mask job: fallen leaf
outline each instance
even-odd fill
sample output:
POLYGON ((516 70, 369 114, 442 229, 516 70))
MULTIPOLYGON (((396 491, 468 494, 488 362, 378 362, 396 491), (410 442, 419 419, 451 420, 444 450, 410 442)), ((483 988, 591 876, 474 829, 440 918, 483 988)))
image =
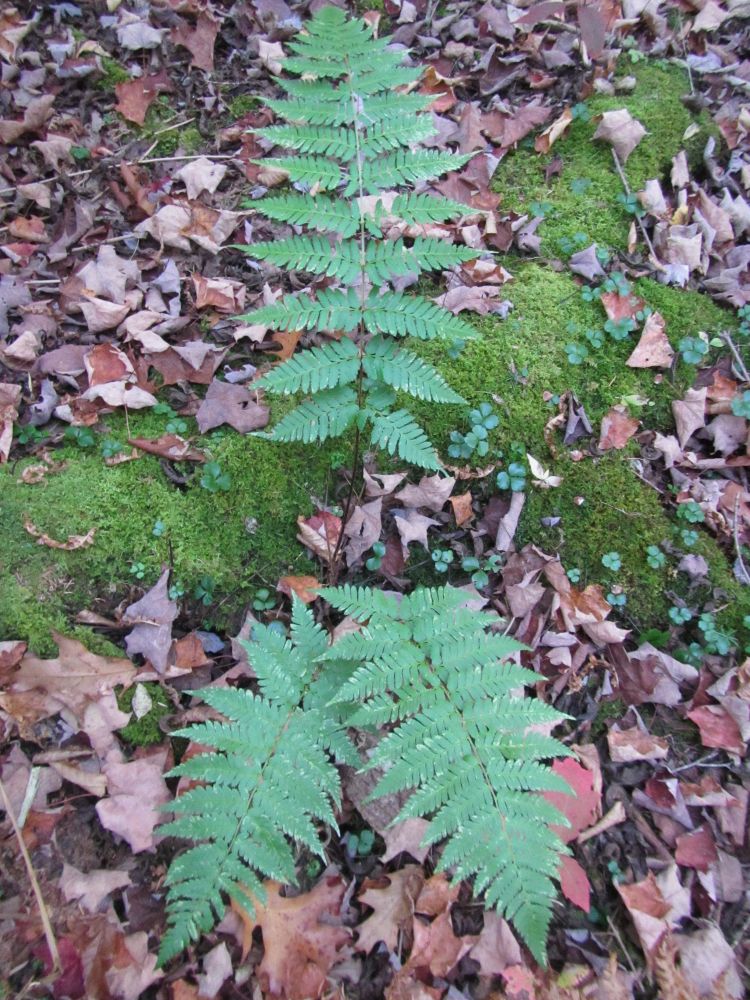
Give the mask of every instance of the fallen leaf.
POLYGON ((674 936, 680 955, 680 967, 685 977, 701 997, 720 996, 724 995, 739 1000, 745 993, 737 957, 718 926, 711 924, 689 934, 681 934, 674 936))
POLYGON ((99 801, 96 806, 96 811, 102 826, 126 840, 134 854, 153 849, 155 845, 155 829, 162 822, 164 814, 159 807, 172 800, 164 778, 169 749, 160 749, 126 763, 115 760, 106 760, 103 765, 103 771, 107 779, 108 797, 99 801))
POLYGON ((125 118, 143 127, 148 110, 160 93, 174 93, 174 87, 165 70, 161 69, 158 73, 137 77, 131 80, 115 84, 115 91, 118 101, 114 108, 125 118))
POLYGON ((555 121, 540 133, 535 139, 534 148, 536 152, 545 154, 548 153, 556 141, 566 133, 572 123, 573 119, 572 111, 569 107, 564 109, 555 121))
POLYGON ((707 391, 706 386, 699 389, 688 389, 683 400, 676 400, 672 402, 672 410, 676 426, 679 443, 683 449, 694 433, 705 426, 705 407, 707 391))
POLYGON ((344 528, 344 534, 349 540, 345 546, 347 564, 352 567, 374 543, 379 540, 382 530, 382 498, 378 497, 364 504, 357 505, 351 514, 344 528))
POLYGON ((704 825, 697 830, 680 835, 676 839, 675 859, 678 865, 695 869, 705 872, 718 860, 718 856, 715 841, 708 827, 704 825))
POLYGON ((127 439, 129 444, 140 450, 166 459, 170 461, 184 461, 203 462, 207 459, 204 453, 192 447, 188 441, 176 434, 165 434, 156 439, 140 438, 127 439))
POLYGON ((633 319, 646 305, 643 299, 632 294, 622 295, 617 292, 605 292, 600 297, 600 301, 604 308, 608 318, 616 322, 625 319, 633 319))
POLYGON ((294 594, 302 601, 306 604, 310 604, 318 598, 316 591, 322 585, 314 576, 284 576, 279 579, 276 589, 290 598, 294 594))
POLYGON ((339 913, 346 888, 345 880, 329 870, 311 891, 295 896, 284 897, 280 894, 281 884, 271 881, 263 883, 267 896, 265 904, 256 901, 254 917, 244 916, 249 926, 260 927, 263 934, 264 956, 257 970, 258 979, 265 994, 290 1000, 304 1000, 321 995, 330 969, 337 960, 340 949, 351 939, 351 931, 341 925, 339 913))
POLYGON ((597 256, 597 244, 592 244, 591 246, 572 255, 569 260, 569 266, 573 273, 578 274, 590 281, 605 277, 605 273, 597 256))
POLYGON ((224 278, 214 279, 208 279, 199 274, 193 273, 192 278, 195 290, 195 303, 196 309, 212 308, 220 312, 234 314, 242 311, 244 307, 246 291, 245 286, 239 282, 224 278))
POLYGON ((700 731, 700 736, 703 746, 721 749, 740 756, 744 756, 747 750, 747 745, 743 739, 737 722, 722 705, 706 705, 690 710, 686 716, 697 725, 700 731))
POLYGON ((173 44, 187 48, 191 55, 191 65, 206 72, 211 72, 214 67, 214 49, 221 22, 207 10, 203 10, 199 13, 193 28, 187 21, 181 21, 178 26, 172 29, 170 37, 173 44))
POLYGON ((20 385, 0 382, 0 464, 8 460, 10 449, 12 443, 14 423, 18 417, 18 407, 21 397, 21 389, 20 385))
POLYGON ((90 913, 94 913, 98 911, 102 902, 118 889, 123 888, 131 884, 130 876, 125 871, 102 869, 95 869, 84 873, 66 862, 63 867, 63 872, 60 878, 60 887, 66 900, 78 900, 83 909, 90 913))
POLYGON ((129 655, 141 654, 149 661, 157 672, 162 674, 166 671, 172 644, 172 625, 178 614, 178 604, 168 598, 168 583, 170 571, 167 567, 163 572, 155 585, 138 601, 126 608, 122 618, 123 625, 135 625, 124 641, 129 655))
POLYGON ((429 551, 429 545, 427 537, 427 530, 432 526, 439 525, 437 521, 419 513, 414 509, 393 508, 391 512, 401 540, 404 559, 408 558, 408 546, 412 541, 416 541, 429 551))
POLYGON ((307 547, 325 563, 330 562, 340 537, 342 529, 341 518, 325 510, 318 510, 313 516, 307 519, 301 516, 297 518, 298 531, 297 538, 301 543, 307 547))
POLYGON ((436 474, 432 476, 423 476, 417 486, 407 485, 395 495, 395 499, 401 502, 406 508, 424 508, 436 512, 441 511, 451 494, 456 479, 436 474))
POLYGON ((630 439, 636 432, 639 426, 639 421, 629 416, 626 409, 620 406, 614 406, 602 419, 600 435, 598 446, 600 450, 605 451, 613 449, 621 450, 625 447, 630 439))
POLYGON ((215 162, 205 156, 201 156, 183 165, 179 170, 175 172, 174 177, 182 181, 186 187, 188 198, 192 201, 198 198, 203 192, 214 193, 217 189, 226 174, 228 167, 224 164, 215 162))
POLYGON ((472 505, 473 498, 471 492, 450 497, 450 502, 453 508, 453 512, 457 527, 460 527, 472 520, 474 516, 472 505))
POLYGON ((198 997, 210 1000, 218 995, 222 985, 233 973, 232 959, 225 943, 221 942, 213 948, 202 959, 203 973, 197 977, 198 985, 198 997))
POLYGON ((401 936, 411 934, 415 903, 426 878, 420 866, 408 865, 379 879, 367 878, 357 898, 360 903, 372 908, 374 912, 358 925, 357 949, 368 954, 379 942, 383 942, 389 951, 394 951, 401 936))
POLYGON ((484 914, 484 925, 478 940, 469 953, 471 958, 479 963, 481 976, 499 976, 509 966, 520 964, 522 960, 520 947, 507 922, 495 910, 486 910, 484 914))
POLYGON ((661 760, 667 758, 669 750, 668 741, 664 738, 651 735, 636 728, 625 730, 613 728, 607 732, 607 741, 611 760, 615 763, 628 763, 641 760, 661 760))
POLYGON ((214 379, 209 386, 205 397, 195 415, 201 434, 223 424, 228 424, 242 434, 263 428, 268 424, 270 412, 267 406, 257 401, 257 393, 252 392, 244 385, 214 379))
POLYGON ((381 859, 383 864, 403 853, 407 853, 417 861, 423 862, 431 848, 420 846, 429 827, 429 822, 420 818, 409 818, 394 824, 388 825, 381 834, 385 843, 385 849, 381 859))
POLYGON ((591 884, 585 871, 576 859, 567 855, 562 858, 560 867, 559 878, 561 890, 564 896, 576 906, 588 913, 590 909, 591 884))
POLYGON ((651 964, 655 951, 666 934, 678 927, 682 919, 690 916, 691 909, 690 894, 680 883, 676 865, 671 865, 656 876, 650 871, 643 881, 626 885, 618 882, 616 888, 633 921, 648 963, 651 964))
POLYGON ((550 470, 544 468, 540 462, 531 455, 527 453, 527 459, 533 478, 533 484, 541 488, 546 489, 559 487, 562 483, 564 477, 551 475, 550 470))
POLYGON ((610 143, 622 164, 626 163, 629 156, 638 145, 646 134, 646 130, 638 120, 633 118, 628 110, 624 108, 605 112, 598 118, 598 126, 593 138, 595 140, 600 139, 610 143))
POLYGON ((654 367, 669 368, 674 358, 674 352, 665 333, 665 322, 660 313, 654 312, 648 316, 638 343, 626 362, 629 367, 636 368, 645 368, 654 367))
POLYGON ((552 768, 555 773, 566 781, 571 789, 571 794, 549 791, 544 793, 544 798, 565 816, 571 826, 565 827, 555 825, 551 827, 564 843, 569 843, 600 818, 601 814, 601 792, 596 790, 593 772, 571 757, 555 761, 552 768))

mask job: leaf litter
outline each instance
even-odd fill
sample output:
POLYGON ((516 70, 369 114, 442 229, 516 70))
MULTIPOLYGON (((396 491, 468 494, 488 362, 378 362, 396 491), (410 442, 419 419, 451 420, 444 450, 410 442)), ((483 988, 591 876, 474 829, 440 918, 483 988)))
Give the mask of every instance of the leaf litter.
MULTIPOLYGON (((697 669, 617 624, 601 586, 569 580, 559 559, 516 539, 525 493, 487 499, 472 469, 405 483, 405 473, 369 468, 352 517, 345 526, 334 501, 298 521, 300 539, 321 563, 317 576, 282 576, 277 591, 311 602, 337 547, 353 579, 371 571, 389 587, 403 588, 408 570, 438 544, 469 560, 502 552, 504 559, 466 599, 495 612, 499 625, 528 645, 523 662, 540 673, 539 695, 571 714, 571 758, 557 764, 578 794, 562 801, 573 851, 560 874, 566 904, 552 929, 550 973, 535 968, 505 922, 432 873, 436 852, 423 847, 421 820, 392 826, 369 811, 352 776, 340 824, 349 833, 369 822, 378 839, 365 855, 331 844, 332 868, 311 875, 297 896, 274 885, 254 918, 228 913, 223 926, 168 982, 154 964, 161 927, 165 844, 158 839, 158 810, 173 794, 164 777, 174 760, 171 740, 133 750, 121 733, 138 711, 122 711, 114 692, 144 682, 165 685, 176 729, 196 713, 182 693, 194 677, 224 685, 248 677, 239 657, 206 655, 207 634, 184 629, 166 567, 156 585, 114 611, 112 635, 124 637, 128 657, 93 654, 76 639, 58 635, 59 656, 43 661, 9 636, 0 647, 0 771, 54 920, 61 966, 54 974, 37 908, 11 844, 0 922, 0 968, 13 970, 11 989, 23 989, 35 960, 53 977, 53 996, 108 998, 230 996, 247 983, 268 997, 319 996, 332 987, 356 997, 533 996, 642 996, 652 975, 662 996, 742 996, 747 947, 741 939, 748 792, 742 766, 750 732, 748 666, 716 651, 697 669), (74 851, 64 833, 80 811, 87 825, 74 851), (378 569, 365 571, 367 554, 378 541, 386 547, 378 569)), ((167 128, 222 107, 221 86, 251 77, 255 94, 273 95, 285 41, 308 11, 281 1, 106 5, 106 12, 65 4, 29 19, 10 7, 0 17, 0 50, 8 70, 0 139, 8 148, 5 261, 0 279, 0 461, 38 453, 38 483, 59 468, 50 454, 19 443, 22 428, 91 427, 114 409, 151 408, 178 386, 181 414, 197 417, 200 432, 227 426, 244 435, 266 426, 269 411, 251 382, 266 350, 288 358, 301 338, 242 327, 238 312, 276 296, 265 276, 223 267, 230 241, 268 238, 234 194, 284 182, 250 161, 260 155, 252 129, 269 123, 252 105, 216 134, 199 157, 153 158, 150 137, 131 132, 168 101, 179 111, 167 128), (128 78, 79 105, 113 60, 126 62, 128 78), (250 371, 240 383, 218 373, 223 362, 250 371)), ((749 304, 748 121, 744 87, 747 10, 734 2, 684 6, 679 41, 663 11, 638 4, 491 4, 438 12, 423 1, 390 1, 368 20, 390 19, 395 41, 429 67, 419 89, 434 96, 435 145, 480 154, 434 188, 472 209, 458 225, 435 227, 439 236, 493 253, 538 254, 543 219, 506 210, 489 186, 501 160, 524 141, 553 154, 573 124, 576 90, 609 85, 610 49, 630 39, 643 51, 673 52, 684 61, 730 155, 706 144, 703 175, 692 174, 684 151, 675 156, 670 179, 652 178, 638 194, 645 260, 660 282, 701 289, 735 308, 749 304)), ((748 376, 735 365, 712 365, 672 407, 676 434, 643 431, 627 405, 612 408, 599 429, 600 451, 643 448, 642 474, 702 510, 707 529, 740 553, 750 537, 746 414, 734 414, 748 376)), ((450 273, 437 299, 456 312, 507 316, 502 287, 513 275, 490 255, 450 273)), ((550 458, 527 456, 537 489, 560 489, 552 436, 567 424, 564 447, 594 434, 579 402, 567 399, 549 432, 550 458)), ((593 138, 612 147, 621 165, 643 144, 659 141, 623 108, 602 114, 593 138)), ((676 357, 662 316, 650 313, 626 365, 672 371, 676 357)), ((129 443, 172 462, 204 460, 204 452, 178 433, 129 443)), ((644 301, 607 291, 600 298, 609 320, 640 322, 644 301)), ((589 283, 605 276, 594 245, 570 256, 570 270, 589 283)), ((29 521, 25 529, 42 544, 70 551, 96 541, 96 527, 60 542, 29 521)), ((698 581, 706 576, 697 555, 684 567, 698 581)), ((412 235, 394 221, 388 236, 412 235)))

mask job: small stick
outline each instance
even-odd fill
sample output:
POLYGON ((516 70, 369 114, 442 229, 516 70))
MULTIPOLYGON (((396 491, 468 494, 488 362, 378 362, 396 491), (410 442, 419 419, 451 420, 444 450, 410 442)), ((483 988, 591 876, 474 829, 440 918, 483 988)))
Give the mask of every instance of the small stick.
POLYGON ((735 362, 737 366, 737 370, 743 381, 750 382, 750 374, 730 336, 729 331, 722 331, 720 336, 729 348, 733 356, 735 362))
MULTIPOLYGON (((636 215, 636 221, 647 245, 649 249, 654 265, 659 266, 658 258, 654 247, 640 216, 636 215)), ((623 185, 627 195, 631 195, 632 193, 616 150, 613 147, 612 153, 616 169, 623 185)))
POLYGON ((0 777, 0 795, 3 801, 3 807, 9 819, 17 841, 38 906, 46 940, 53 963, 53 968, 50 972, 50 976, 59 974, 62 967, 56 940, 47 909, 35 871, 17 823, 3 782, 0 777))
POLYGON ((736 496, 734 508, 734 515, 733 536, 737 555, 737 559, 741 572, 741 576, 745 579, 740 581, 750 585, 750 574, 744 562, 739 541, 739 495, 736 496))

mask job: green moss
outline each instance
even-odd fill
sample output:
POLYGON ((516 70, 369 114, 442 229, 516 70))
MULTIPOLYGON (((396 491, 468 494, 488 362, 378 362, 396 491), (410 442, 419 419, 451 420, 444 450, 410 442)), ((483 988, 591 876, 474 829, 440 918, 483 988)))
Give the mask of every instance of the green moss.
POLYGON ((107 56, 101 56, 102 74, 97 82, 97 87, 102 90, 109 91, 113 91, 117 84, 127 82, 131 79, 130 75, 126 69, 117 61, 107 56))
MULTIPOLYGON (((679 364, 674 380, 654 381, 655 371, 628 368, 625 363, 636 341, 614 342, 610 338, 581 365, 570 365, 563 347, 571 341, 585 342, 583 331, 601 327, 605 316, 601 303, 584 301, 573 276, 536 265, 507 262, 515 277, 502 291, 514 305, 507 321, 488 318, 478 321, 481 337, 470 343, 456 361, 446 360, 444 346, 433 342, 419 347, 472 406, 484 401, 494 404, 501 423, 492 434, 492 445, 506 452, 511 442, 521 442, 527 451, 564 479, 561 487, 549 490, 531 488, 519 529, 518 542, 532 542, 551 552, 559 552, 566 566, 582 569, 583 582, 618 583, 628 591, 627 618, 640 627, 663 625, 670 602, 664 589, 682 590, 686 581, 647 566, 645 547, 673 537, 673 524, 655 491, 640 481, 630 468, 631 449, 577 462, 552 456, 544 439, 544 427, 558 410, 544 401, 544 393, 561 395, 568 390, 575 392, 596 432, 605 413, 615 404, 640 397, 644 404, 633 409, 645 427, 663 430, 672 426, 671 402, 681 397, 694 376, 694 369, 679 364), (613 549, 620 552, 624 567, 616 579, 601 566, 601 555, 613 549), (526 371, 525 384, 516 381, 511 374, 511 365, 526 371), (541 519, 559 516, 556 527, 544 528, 541 519), (579 332, 570 334, 568 324, 573 322, 579 332)), ((636 292, 665 316, 667 333, 675 347, 680 338, 699 329, 715 330, 727 325, 727 313, 702 295, 663 286, 647 279, 637 283, 636 292)), ((415 408, 433 440, 445 452, 451 429, 467 430, 465 408, 423 404, 415 408)), ((746 602, 720 550, 705 532, 698 545, 710 564, 713 582, 746 602)), ((559 433, 553 434, 561 455, 566 455, 559 433)))
MULTIPOLYGON (((549 154, 541 155, 535 152, 531 141, 527 140, 499 164, 492 187, 503 195, 502 208, 527 213, 533 203, 549 203, 551 207, 538 229, 544 254, 560 254, 560 243, 580 233, 587 238, 582 247, 594 241, 606 247, 624 248, 632 218, 617 200, 624 189, 615 169, 609 143, 591 140, 597 127, 594 121, 575 120, 565 136, 554 144, 549 154), (559 157, 562 162, 562 173, 546 181, 544 172, 552 160, 559 157), (587 184, 585 191, 576 194, 576 184, 587 184)), ((625 107, 649 132, 629 157, 625 169, 632 191, 639 191, 648 179, 662 177, 670 170, 671 158, 684 147, 694 161, 698 157, 713 126, 705 113, 696 119, 680 100, 689 90, 687 75, 682 69, 663 63, 647 63, 626 68, 638 80, 634 93, 611 96, 594 95, 585 103, 592 117, 607 111, 625 107), (686 142, 682 137, 690 124, 699 124, 699 132, 686 142)))
POLYGON ((204 143, 204 139, 199 130, 194 126, 189 126, 179 131, 179 148, 187 155, 192 155, 199 152, 204 143))
POLYGON ((607 730, 607 722, 610 720, 621 720, 627 712, 628 707, 624 701, 620 698, 611 699, 600 702, 597 712, 591 724, 590 735, 591 742, 596 742, 607 730))
POLYGON ((117 695, 118 706, 121 711, 128 712, 132 710, 132 704, 137 688, 141 686, 145 689, 152 702, 152 708, 139 719, 134 717, 128 725, 118 731, 118 735, 133 746, 146 746, 161 742, 165 737, 159 726, 160 720, 170 714, 173 708, 167 696, 161 686, 157 683, 150 682, 119 691, 117 695))
POLYGON ((227 103, 227 115, 231 123, 241 118, 257 108, 259 104, 259 97, 248 94, 242 94, 235 97, 227 103))
MULTIPOLYGON (((227 430, 198 441, 231 477, 231 490, 215 495, 200 487, 194 465, 183 468, 190 480, 183 490, 169 482, 155 457, 147 456, 109 469, 99 454, 65 446, 55 455, 68 461, 67 469, 34 487, 17 482, 23 464, 0 469, 0 531, 5 541, 0 552, 0 575, 9 582, 0 595, 0 635, 27 639, 35 650, 50 653, 49 629, 65 630, 67 620, 85 606, 103 613, 133 593, 133 585, 149 587, 172 557, 173 577, 182 581, 189 594, 201 575, 214 578, 216 603, 210 612, 216 627, 233 625, 259 583, 274 585, 281 574, 316 572, 295 537, 297 516, 311 513, 314 497, 325 497, 330 450, 276 445, 227 430), (62 539, 97 528, 93 546, 68 553, 40 546, 23 529, 24 516, 53 538, 62 539), (133 562, 144 563, 145 575, 139 583, 129 571, 133 562), (166 526, 163 535, 155 538, 152 527, 158 519, 166 526)), ((155 436, 164 431, 164 418, 143 414, 129 418, 132 435, 155 436)), ((123 441, 128 436, 121 416, 108 417, 105 435, 123 441)))

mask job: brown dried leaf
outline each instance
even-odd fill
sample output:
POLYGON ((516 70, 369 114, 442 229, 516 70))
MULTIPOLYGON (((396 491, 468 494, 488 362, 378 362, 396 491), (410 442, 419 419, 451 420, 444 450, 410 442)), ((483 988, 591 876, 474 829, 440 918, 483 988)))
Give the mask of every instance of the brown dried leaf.
POLYGON ((169 655, 172 645, 172 625, 178 614, 177 602, 169 600, 168 593, 169 570, 167 567, 153 587, 138 601, 131 605, 125 610, 122 620, 123 624, 134 624, 134 627, 124 641, 129 655, 140 654, 147 658, 157 672, 163 674, 167 668, 169 655))
POLYGON ((669 368, 674 358, 674 352, 666 335, 664 318, 657 311, 648 316, 639 341, 626 363, 631 368, 643 368, 654 367, 669 368))
POLYGON ((573 116, 570 107, 564 109, 555 121, 540 133, 536 138, 534 146, 536 152, 546 154, 551 149, 555 142, 565 134, 573 121, 573 116))
POLYGON ((368 953, 380 942, 384 942, 389 951, 394 951, 401 935, 411 935, 415 902, 421 891, 425 876, 420 866, 408 865, 379 879, 367 878, 357 898, 359 902, 372 908, 374 912, 357 927, 358 937, 356 949, 368 953))
POLYGON ((263 428, 268 424, 270 411, 267 406, 257 401, 257 395, 241 384, 225 382, 215 378, 211 383, 205 397, 196 414, 196 419, 200 432, 204 433, 222 424, 228 424, 240 433, 246 433, 263 428))
POLYGON ((684 448, 691 436, 698 430, 705 426, 705 407, 707 391, 706 386, 699 389, 687 389, 684 400, 677 400, 672 402, 672 410, 677 430, 677 434, 680 446, 684 448))
POLYGON ((342 529, 341 518, 325 510, 318 510, 313 516, 307 519, 301 516, 297 520, 298 530, 297 539, 307 547, 325 563, 330 561, 336 548, 342 529))
POLYGON ((24 517, 24 528, 31 536, 37 539, 37 544, 45 546, 49 548, 66 551, 74 551, 83 548, 88 547, 94 543, 94 537, 97 529, 95 527, 91 529, 84 535, 70 535, 66 541, 62 542, 55 540, 35 526, 28 517, 24 517))
POLYGON ((165 70, 116 84, 115 91, 118 101, 114 108, 125 118, 141 126, 144 125, 147 112, 151 105, 160 93, 174 93, 174 87, 165 70))
POLYGON ((614 449, 623 449, 638 429, 640 423, 637 419, 629 417, 625 408, 620 406, 614 406, 602 419, 600 438, 598 446, 602 451, 614 449))
POLYGON ((640 122, 632 117, 629 111, 626 108, 604 112, 598 119, 598 126, 593 138, 594 140, 601 139, 609 143, 613 148, 622 164, 626 163, 629 156, 646 134, 646 130, 640 122))
POLYGON ((302 601, 306 604, 310 604, 318 598, 316 591, 322 585, 315 576, 302 576, 284 576, 279 579, 276 589, 290 598, 294 594, 302 601))

